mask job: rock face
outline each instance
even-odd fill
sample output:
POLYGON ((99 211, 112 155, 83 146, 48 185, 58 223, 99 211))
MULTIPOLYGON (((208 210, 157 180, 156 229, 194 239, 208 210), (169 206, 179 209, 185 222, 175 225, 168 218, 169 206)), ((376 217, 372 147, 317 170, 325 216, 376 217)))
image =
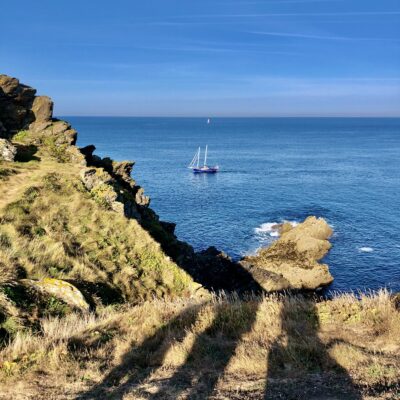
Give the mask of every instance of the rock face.
POLYGON ((51 121, 52 117, 53 105, 51 99, 45 96, 35 96, 36 90, 28 86, 21 84, 18 79, 10 77, 6 75, 0 75, 0 137, 8 138, 19 131, 28 128, 31 123, 35 121, 40 122, 51 121))
POLYGON ((332 230, 323 218, 309 217, 302 223, 291 229, 286 223, 281 231, 281 237, 268 248, 260 250, 256 256, 247 257, 240 262, 252 275, 262 288, 267 291, 296 290, 314 290, 330 284, 333 280, 327 265, 317 262, 332 248, 328 240, 332 234, 332 230))
POLYGON ((43 296, 49 297, 50 296, 54 297, 62 301, 73 308, 85 311, 89 311, 89 305, 86 301, 82 294, 76 287, 69 283, 65 281, 57 279, 49 278, 45 278, 37 281, 29 279, 23 279, 18 281, 23 285, 33 291, 34 291, 43 296))
POLYGON ((53 112, 53 103, 51 99, 49 97, 45 96, 36 96, 32 104, 32 108, 31 109, 35 117, 35 121, 38 122, 44 122, 50 120, 51 120, 53 112))
POLYGON ((0 139, 0 161, 14 161, 17 151, 16 147, 11 144, 8 140, 4 139, 0 139))

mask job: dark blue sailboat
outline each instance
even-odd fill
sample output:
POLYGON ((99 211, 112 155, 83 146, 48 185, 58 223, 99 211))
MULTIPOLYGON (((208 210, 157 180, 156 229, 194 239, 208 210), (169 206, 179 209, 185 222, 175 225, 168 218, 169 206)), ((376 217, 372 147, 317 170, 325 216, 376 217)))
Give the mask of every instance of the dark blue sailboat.
POLYGON ((219 168, 219 166, 218 165, 214 166, 211 167, 207 166, 207 158, 208 146, 206 146, 205 153, 204 161, 204 165, 200 167, 200 157, 201 149, 199 146, 198 150, 192 160, 188 167, 190 169, 192 169, 193 173, 214 173, 218 172, 219 168))

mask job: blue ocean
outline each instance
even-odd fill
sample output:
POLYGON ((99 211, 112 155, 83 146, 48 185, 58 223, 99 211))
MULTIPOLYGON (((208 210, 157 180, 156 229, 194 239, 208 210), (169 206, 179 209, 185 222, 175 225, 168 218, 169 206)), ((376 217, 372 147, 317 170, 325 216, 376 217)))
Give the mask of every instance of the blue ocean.
POLYGON ((236 259, 272 242, 276 237, 271 225, 282 221, 299 222, 311 214, 326 218, 334 229, 333 248, 324 261, 328 263, 335 280, 330 289, 336 291, 366 290, 384 287, 400 291, 400 119, 346 118, 214 118, 208 125, 206 118, 132 118, 65 117, 79 132, 79 145, 96 144, 96 154, 119 160, 135 160, 134 177, 152 199, 152 207, 163 220, 177 222, 176 235, 199 250, 214 245, 236 259), (187 167, 200 145, 203 149, 208 144, 208 165, 220 165, 220 172, 214 175, 195 175, 187 167))

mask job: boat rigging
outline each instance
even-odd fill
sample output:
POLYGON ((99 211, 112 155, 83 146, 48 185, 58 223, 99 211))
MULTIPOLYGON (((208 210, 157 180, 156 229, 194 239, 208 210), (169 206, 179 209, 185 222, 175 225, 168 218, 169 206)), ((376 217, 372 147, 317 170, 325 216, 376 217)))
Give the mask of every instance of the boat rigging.
POLYGON ((206 145, 204 158, 204 162, 203 166, 200 166, 200 164, 201 148, 199 147, 191 162, 188 166, 189 169, 192 169, 193 173, 214 173, 218 172, 220 166, 216 165, 211 167, 207 166, 208 145, 206 145))

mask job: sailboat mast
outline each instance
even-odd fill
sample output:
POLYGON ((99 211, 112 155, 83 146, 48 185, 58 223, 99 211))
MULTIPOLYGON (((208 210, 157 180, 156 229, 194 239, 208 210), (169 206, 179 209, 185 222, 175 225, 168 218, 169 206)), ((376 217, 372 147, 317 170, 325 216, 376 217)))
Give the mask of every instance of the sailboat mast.
POLYGON ((205 153, 204 162, 204 166, 208 165, 207 164, 207 155, 208 145, 206 145, 205 153))
POLYGON ((197 157, 197 168, 199 168, 199 164, 200 154, 201 149, 199 146, 197 157))

